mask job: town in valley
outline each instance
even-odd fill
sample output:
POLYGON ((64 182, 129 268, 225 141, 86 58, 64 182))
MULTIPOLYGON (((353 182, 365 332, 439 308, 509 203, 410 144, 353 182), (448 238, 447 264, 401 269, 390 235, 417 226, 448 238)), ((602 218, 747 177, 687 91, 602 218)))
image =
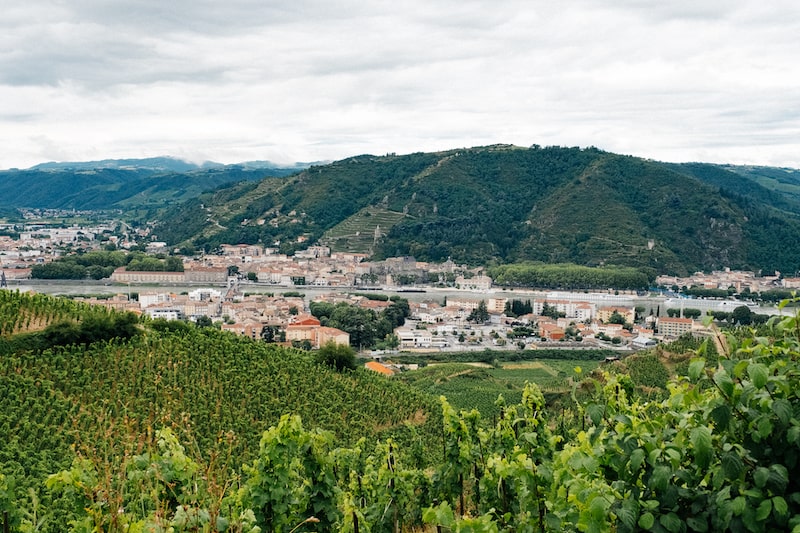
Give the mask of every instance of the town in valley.
MULTIPOLYGON (((687 333, 708 334, 703 317, 744 307, 747 313, 763 312, 754 303, 730 298, 688 299, 679 291, 690 287, 728 292, 731 296, 800 287, 800 279, 727 270, 696 274, 684 278, 661 276, 655 280, 660 291, 646 294, 620 290, 568 292, 497 288, 481 268, 472 268, 452 262, 430 263, 417 261, 411 256, 369 262, 367 254, 335 252, 326 246, 314 245, 290 255, 279 253, 278 248, 252 244, 224 244, 213 252, 180 257, 181 268, 173 271, 140 271, 117 267, 107 278, 78 287, 80 300, 159 319, 216 323, 221 329, 254 338, 279 341, 296 346, 318 348, 327 343, 352 344, 349 332, 327 326, 310 312, 313 303, 346 304, 380 313, 400 298, 408 301, 407 319, 377 345, 357 346, 363 353, 490 350, 495 349, 580 348, 643 349, 687 333)), ((69 254, 106 250, 139 250, 158 258, 179 253, 151 235, 147 227, 133 228, 115 220, 91 225, 41 223, 29 214, 25 223, 0 226, 0 259, 4 287, 55 293, 54 287, 30 278, 34 269, 69 254)))

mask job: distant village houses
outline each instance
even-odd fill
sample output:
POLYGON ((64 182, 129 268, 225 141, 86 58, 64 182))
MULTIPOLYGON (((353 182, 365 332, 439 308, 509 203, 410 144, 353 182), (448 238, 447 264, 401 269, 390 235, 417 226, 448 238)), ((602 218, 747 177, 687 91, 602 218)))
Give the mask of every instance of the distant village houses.
POLYGON ((727 268, 720 271, 714 271, 709 274, 697 272, 688 277, 658 276, 655 281, 657 285, 669 288, 676 287, 698 287, 706 289, 717 289, 726 290, 730 287, 734 288, 736 292, 740 293, 746 289, 752 292, 762 292, 782 286, 781 272, 775 272, 774 275, 758 276, 753 271, 738 271, 727 268))

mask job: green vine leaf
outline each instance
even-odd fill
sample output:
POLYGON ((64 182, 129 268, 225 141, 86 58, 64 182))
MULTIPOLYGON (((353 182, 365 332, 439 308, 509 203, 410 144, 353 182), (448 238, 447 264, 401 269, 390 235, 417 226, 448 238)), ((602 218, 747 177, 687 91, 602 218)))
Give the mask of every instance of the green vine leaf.
POLYGON ((586 411, 595 426, 600 425, 605 411, 605 407, 596 403, 592 403, 586 406, 586 411))
POLYGON ((738 454, 730 452, 726 452, 721 459, 721 464, 724 475, 727 479, 734 480, 739 478, 744 469, 744 463, 738 454))
POLYGON ((701 426, 693 429, 690 438, 694 451, 698 467, 702 469, 708 468, 713 454, 712 445, 712 439, 711 432, 708 427, 701 426))
POLYGON ((731 407, 727 404, 720 404, 713 409, 710 414, 712 419, 720 430, 726 430, 730 423, 732 414, 731 407))
POLYGON ((757 487, 762 488, 765 486, 769 478, 770 474, 769 470, 763 467, 759 467, 755 470, 754 477, 754 481, 757 487))
POLYGON ((783 425, 788 425, 793 415, 793 411, 791 403, 787 400, 783 398, 776 400, 772 403, 772 409, 775 414, 783 425))
POLYGON ((762 501, 756 511, 756 520, 761 521, 766 520, 769 516, 772 510, 772 501, 768 499, 762 501))
POLYGON ((704 358, 696 358, 691 361, 689 365, 688 373, 691 380, 695 381, 700 378, 705 367, 706 362, 704 358))
POLYGON ((692 517, 688 517, 686 521, 688 527, 692 530, 697 532, 704 533, 708 531, 708 524, 706 518, 692 517))
POLYGON ((780 496, 776 496, 772 498, 772 505, 774 509, 776 514, 782 517, 788 516, 788 505, 784 498, 780 496))
POLYGON ((681 530, 682 522, 678 515, 672 512, 665 515, 663 515, 659 518, 659 522, 665 529, 671 533, 676 533, 681 530))
POLYGON ((768 380, 768 371, 766 366, 760 363, 753 363, 748 366, 747 371, 750 378, 754 386, 759 389, 764 387, 768 380))
POLYGON ((652 513, 647 512, 642 514, 639 518, 638 523, 639 527, 645 530, 651 530, 655 523, 655 519, 652 513))

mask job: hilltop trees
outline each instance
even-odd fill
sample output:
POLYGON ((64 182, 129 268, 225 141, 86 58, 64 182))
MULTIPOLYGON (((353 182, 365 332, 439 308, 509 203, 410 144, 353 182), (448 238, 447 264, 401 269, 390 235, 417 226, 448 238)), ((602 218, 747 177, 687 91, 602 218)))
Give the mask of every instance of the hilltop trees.
POLYGON ((184 270, 182 259, 176 256, 149 256, 140 252, 125 253, 118 251, 94 251, 83 254, 73 254, 48 263, 32 266, 31 275, 33 279, 84 279, 88 277, 94 279, 101 279, 109 277, 115 269, 121 266, 125 266, 127 270, 180 272, 184 270))
POLYGON ((138 257, 128 262, 125 270, 134 271, 155 271, 178 272, 183 272, 184 268, 181 258, 176 256, 169 256, 162 260, 155 257, 146 257, 138 257))
POLYGON ((272 325, 266 325, 262 327, 260 335, 262 340, 268 343, 282 342, 286 342, 286 334, 285 330, 278 326, 272 325))
POLYGON ((31 266, 31 277, 35 279, 83 279, 87 277, 87 269, 81 265, 73 263, 53 261, 54 262, 31 266))
POLYGON ((683 311, 683 316, 686 318, 697 319, 702 315, 702 311, 700 309, 694 308, 684 308, 683 311))
POLYGON ((523 301, 517 299, 513 299, 506 302, 504 312, 507 316, 516 317, 527 314, 531 314, 533 312, 533 308, 530 300, 523 301))
POLYGON ((100 307, 87 312, 79 319, 71 318, 65 318, 53 321, 40 331, 19 334, 9 341, 2 351, 10 351, 29 350, 35 352, 41 352, 56 347, 74 345, 88 345, 93 343, 115 339, 130 339, 140 333, 138 316, 130 312, 119 313, 115 312, 108 312, 100 307))
POLYGON ((733 323, 741 325, 747 325, 751 324, 753 312, 746 306, 742 305, 735 308, 731 313, 730 317, 733 323))

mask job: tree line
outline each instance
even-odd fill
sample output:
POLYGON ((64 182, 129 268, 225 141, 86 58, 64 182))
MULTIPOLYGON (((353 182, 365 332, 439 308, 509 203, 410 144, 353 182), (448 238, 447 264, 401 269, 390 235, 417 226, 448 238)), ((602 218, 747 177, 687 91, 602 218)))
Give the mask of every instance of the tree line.
POLYGON ((35 279, 104 279, 110 277, 116 268, 125 266, 126 270, 135 271, 157 271, 180 272, 184 270, 182 259, 176 256, 150 256, 141 252, 126 253, 121 251, 93 251, 86 253, 80 253, 69 255, 48 263, 34 265, 31 269, 31 277, 35 279))
MULTIPOLYGON (((336 328, 346 332, 350 335, 350 345, 358 349, 371 348, 380 344, 390 348, 397 346, 397 341, 394 337, 394 329, 404 324, 406 319, 410 314, 410 308, 407 300, 395 295, 388 297, 389 305, 378 312, 344 302, 333 304, 326 302, 311 302, 309 306, 311 314, 320 320, 321 325, 336 328)), ((381 300, 376 296, 372 295, 372 299, 381 300)))
POLYGON ((648 275, 637 269, 629 267, 589 267, 572 264, 552 264, 526 262, 490 267, 487 271, 488 275, 493 278, 494 283, 501 286, 518 286, 570 290, 599 289, 642 290, 647 288, 649 284, 648 275))

